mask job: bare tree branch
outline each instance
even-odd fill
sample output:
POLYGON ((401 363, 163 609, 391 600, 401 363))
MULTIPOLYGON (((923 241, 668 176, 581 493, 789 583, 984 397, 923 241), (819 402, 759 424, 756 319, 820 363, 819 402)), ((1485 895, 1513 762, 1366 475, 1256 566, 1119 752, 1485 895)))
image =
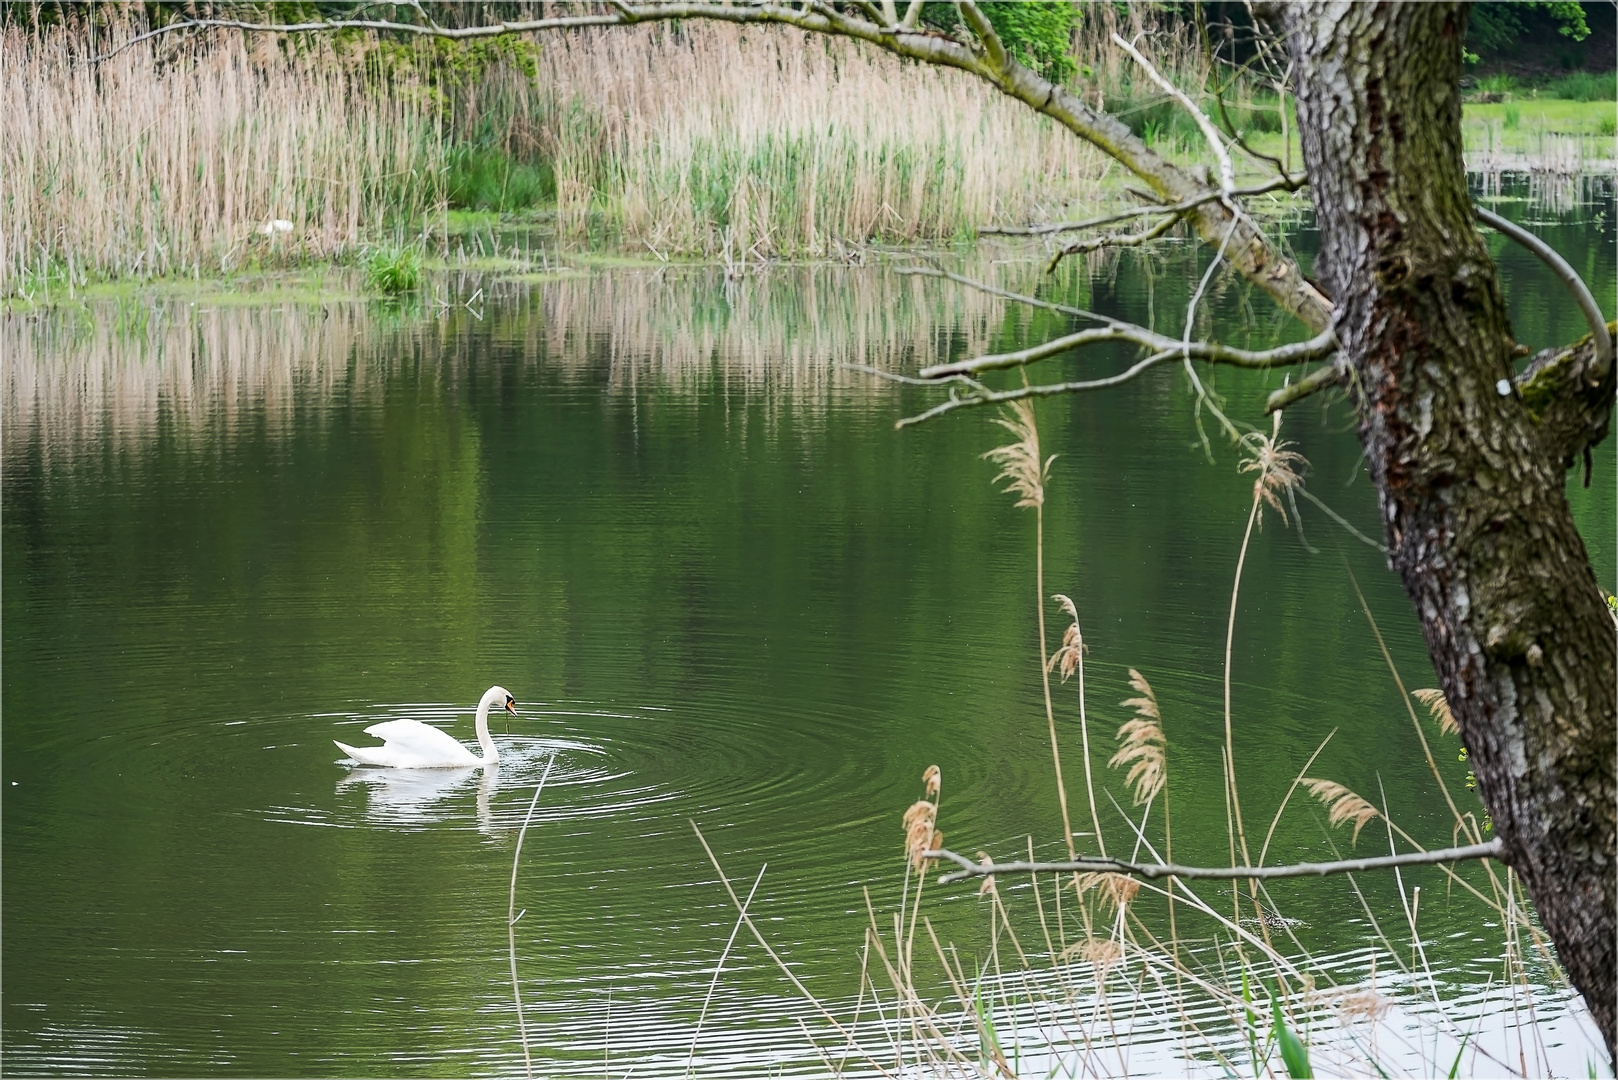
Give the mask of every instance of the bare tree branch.
MULTIPOLYGON (((1156 353, 1141 360, 1125 371, 1113 376, 1093 380, 1047 384, 1037 384, 1004 391, 993 391, 974 383, 977 388, 969 396, 952 398, 922 413, 896 421, 895 427, 900 429, 924 422, 958 409, 1005 403, 1031 397, 1043 397, 1111 388, 1128 382, 1156 365, 1179 358, 1180 352, 1177 344, 1173 350, 1156 353)), ((899 381, 920 385, 939 385, 931 380, 906 378, 899 381)), ((965 380, 964 375, 951 378, 965 380)))
POLYGON ((266 33, 316 33, 352 29, 460 39, 696 18, 740 24, 778 24, 865 41, 900 57, 968 72, 1052 119, 1130 170, 1167 204, 1195 200, 1187 218, 1205 242, 1216 243, 1236 221, 1236 231, 1230 242, 1231 261, 1237 270, 1316 332, 1327 326, 1332 305, 1251 221, 1221 203, 1226 190, 1210 191, 1209 185, 1154 151, 1117 118, 1091 108, 1065 88, 1034 73, 1009 55, 978 5, 963 0, 959 7, 963 21, 980 39, 978 50, 947 36, 918 28, 916 24, 883 25, 818 0, 791 5, 760 0, 738 0, 734 3, 670 2, 629 3, 618 0, 611 11, 456 28, 372 19, 329 20, 287 24, 229 19, 184 19, 133 38, 121 48, 167 34, 223 28, 266 33))
POLYGON ((1480 206, 1474 206, 1474 212, 1479 219, 1527 248, 1545 263, 1573 295, 1590 329, 1596 348, 1598 367, 1592 374, 1601 379, 1613 365, 1613 341, 1602 312, 1591 292, 1571 265, 1550 246, 1534 234, 1510 221, 1480 206))
POLYGON ((1290 383, 1271 393, 1266 402, 1265 410, 1266 414, 1277 412, 1330 386, 1340 384, 1345 374, 1339 362, 1334 362, 1325 365, 1305 375, 1295 383, 1290 383))
POLYGON ((1223 198, 1228 199, 1234 191, 1234 170, 1229 154, 1208 117, 1187 97, 1185 93, 1159 73, 1155 67, 1134 46, 1115 32, 1111 35, 1113 42, 1125 51, 1143 68, 1150 79, 1179 103, 1191 116, 1197 124, 1215 156, 1220 168, 1220 188, 1223 198))
POLYGON ((1079 308, 1044 300, 1023 294, 1016 293, 936 267, 901 267, 896 272, 902 275, 939 277, 993 295, 1043 309, 1110 324, 1120 322, 1114 318, 1079 308))
POLYGON ((1005 863, 979 863, 952 851, 936 850, 926 852, 924 857, 949 860, 962 868, 939 877, 940 884, 996 874, 1063 873, 1101 872, 1125 874, 1153 879, 1167 877, 1222 880, 1269 879, 1331 875, 1417 865, 1426 865, 1499 857, 1503 843, 1497 838, 1485 843, 1434 850, 1321 863, 1303 863, 1273 866, 1197 867, 1160 863, 1139 863, 1103 858, 1088 858, 1065 862, 1020 861, 1005 863))
POLYGON ((1170 351, 1189 359, 1253 369, 1268 369, 1318 359, 1336 351, 1336 340, 1329 328, 1309 340, 1260 351, 1242 350, 1209 342, 1174 339, 1142 327, 1116 321, 1105 327, 1088 329, 1010 353, 991 355, 924 368, 919 374, 923 380, 959 374, 974 375, 983 371, 1021 366, 1090 345, 1115 342, 1125 342, 1156 351, 1170 351))
POLYGON ((991 65, 1000 70, 1004 70, 1013 63, 998 34, 985 14, 973 0, 958 0, 955 5, 962 20, 967 25, 982 44, 985 53, 991 65))
MULTIPOLYGON (((1062 222, 1033 226, 983 226, 978 229, 979 235, 1043 235, 1051 233, 1082 230, 1158 214, 1178 215, 1222 198, 1223 192, 1212 190, 1171 205, 1157 205, 1133 209, 1079 222, 1062 222)), ((1264 194, 1278 190, 1295 191, 1307 186, 1307 178, 1289 176, 1253 186, 1234 189, 1230 194, 1237 196, 1264 194)))
POLYGON ((1163 236, 1179 223, 1180 216, 1168 217, 1149 229, 1133 233, 1113 233, 1071 242, 1055 252, 1047 263, 1045 269, 1047 273, 1053 272, 1063 258, 1108 247, 1137 247, 1163 236))

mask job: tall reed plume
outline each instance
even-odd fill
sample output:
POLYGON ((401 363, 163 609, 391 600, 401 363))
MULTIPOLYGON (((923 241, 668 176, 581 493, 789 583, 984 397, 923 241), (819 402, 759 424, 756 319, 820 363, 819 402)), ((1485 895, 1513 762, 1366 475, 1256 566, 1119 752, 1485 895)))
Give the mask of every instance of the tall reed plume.
POLYGON ((1056 457, 1042 458, 1036 421, 1031 401, 1021 400, 1012 404, 994 422, 1011 433, 1016 441, 985 452, 982 456, 1001 466, 993 482, 1006 481, 1005 493, 1017 495, 1016 507, 1033 509, 1036 514, 1036 608, 1042 685, 1065 840, 1070 858, 1077 857, 1062 769, 1049 677, 1050 661, 1048 655, 1044 609, 1043 561, 1043 508, 1050 464, 1056 457))
POLYGON ((1314 797, 1320 800, 1327 808, 1329 824, 1333 826, 1352 821, 1354 826, 1352 842, 1357 843, 1358 835, 1366 823, 1379 815, 1379 811, 1365 799, 1343 785, 1328 780, 1307 778, 1301 781, 1314 797))
POLYGON ((1241 438, 1245 455, 1239 465, 1240 472, 1254 474, 1251 504, 1235 572, 1228 615, 1223 677, 1224 756, 1227 806, 1231 819, 1230 855, 1234 866, 1239 846, 1244 863, 1251 864, 1240 805, 1234 762, 1231 697, 1231 660, 1240 585, 1255 522, 1261 526, 1260 506, 1268 504, 1287 522, 1281 496, 1301 482, 1298 470, 1304 462, 1302 456, 1288 448, 1292 445, 1280 439, 1281 414, 1277 411, 1273 419, 1272 432, 1267 436, 1259 432, 1249 432, 1241 438))

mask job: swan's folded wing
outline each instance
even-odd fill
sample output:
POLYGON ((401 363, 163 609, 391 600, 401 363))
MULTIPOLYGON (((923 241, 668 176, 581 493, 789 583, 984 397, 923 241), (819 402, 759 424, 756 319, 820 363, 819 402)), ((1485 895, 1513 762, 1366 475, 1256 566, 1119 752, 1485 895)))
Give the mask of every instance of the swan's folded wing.
POLYGON ((365 733, 384 740, 390 749, 400 750, 414 757, 453 761, 457 759, 464 760, 473 757, 463 744, 444 731, 416 720, 402 719, 375 724, 365 729, 365 733))

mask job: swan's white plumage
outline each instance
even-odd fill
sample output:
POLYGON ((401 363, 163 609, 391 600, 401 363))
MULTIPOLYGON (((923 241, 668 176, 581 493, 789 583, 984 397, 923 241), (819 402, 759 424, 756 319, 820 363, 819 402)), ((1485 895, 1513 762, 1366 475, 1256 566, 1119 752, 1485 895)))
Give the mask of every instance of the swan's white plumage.
POLYGON ((457 768, 497 763, 499 754, 488 730, 488 713, 491 706, 499 705, 516 714, 511 696, 503 687, 495 686, 488 690, 479 704, 476 720, 476 732, 484 753, 481 758, 443 730, 413 719, 392 720, 367 727, 364 732, 384 741, 382 746, 356 747, 333 740, 344 753, 360 764, 394 768, 457 768))

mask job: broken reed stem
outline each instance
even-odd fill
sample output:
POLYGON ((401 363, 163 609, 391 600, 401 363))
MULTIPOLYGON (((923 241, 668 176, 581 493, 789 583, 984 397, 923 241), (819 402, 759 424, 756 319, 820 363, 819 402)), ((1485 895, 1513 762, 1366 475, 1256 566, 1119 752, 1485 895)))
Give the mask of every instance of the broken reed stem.
POLYGON ((515 925, 520 916, 515 911, 515 900, 518 870, 523 842, 539 798, 555 760, 554 753, 547 761, 544 772, 532 798, 515 843, 510 887, 508 899, 508 942, 513 995, 519 1025, 526 1075, 532 1080, 532 1064, 519 986, 515 940, 515 925))

